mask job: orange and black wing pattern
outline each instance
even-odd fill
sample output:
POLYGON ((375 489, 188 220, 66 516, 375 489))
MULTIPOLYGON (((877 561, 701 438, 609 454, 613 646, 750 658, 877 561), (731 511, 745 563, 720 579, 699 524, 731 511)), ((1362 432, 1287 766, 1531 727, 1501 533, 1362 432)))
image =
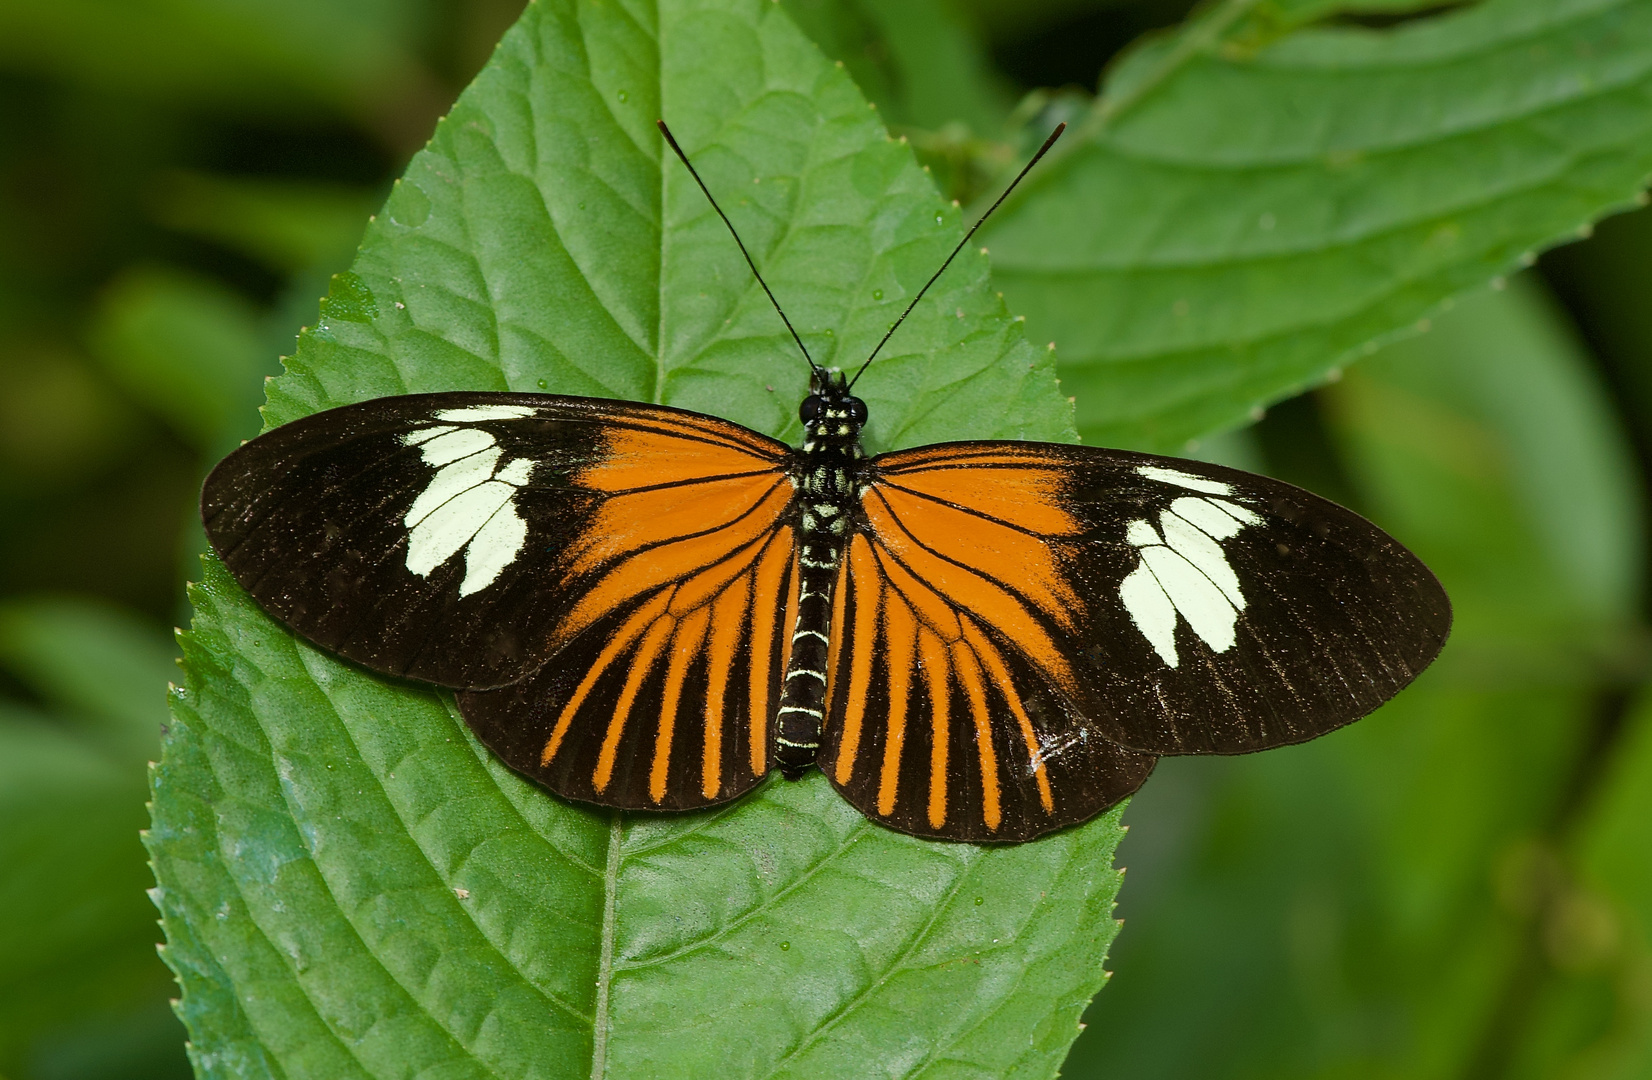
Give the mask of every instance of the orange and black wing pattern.
POLYGON ((226 566, 263 606, 304 637, 376 670, 458 689, 460 710, 479 737, 509 764, 565 796, 611 806, 686 809, 731 799, 759 782, 771 766, 770 714, 781 680, 783 628, 797 600, 788 447, 736 425, 660 406, 532 394, 453 393, 381 399, 317 414, 276 429, 232 453, 210 476, 203 492, 203 521, 226 566))
POLYGON ((916 836, 1015 842, 1085 819, 1137 789, 1160 754, 1245 752, 1309 739, 1368 713, 1403 687, 1435 657, 1450 627, 1450 605, 1433 575, 1410 553, 1363 518, 1290 485, 1203 463, 1075 446, 980 442, 932 446, 880 456, 869 464, 840 582, 821 768, 857 809, 916 836))

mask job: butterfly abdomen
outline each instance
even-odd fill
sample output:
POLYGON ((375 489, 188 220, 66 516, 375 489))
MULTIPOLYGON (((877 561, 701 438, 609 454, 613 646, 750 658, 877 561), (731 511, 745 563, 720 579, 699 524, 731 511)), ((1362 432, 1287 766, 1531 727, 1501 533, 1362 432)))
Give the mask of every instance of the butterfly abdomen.
POLYGON ((797 457, 793 482, 797 487, 799 595, 788 660, 776 716, 776 760, 785 777, 796 780, 816 760, 826 708, 834 595, 852 511, 855 479, 862 456, 858 440, 860 426, 845 400, 825 400, 817 418, 805 423, 805 443, 797 457))

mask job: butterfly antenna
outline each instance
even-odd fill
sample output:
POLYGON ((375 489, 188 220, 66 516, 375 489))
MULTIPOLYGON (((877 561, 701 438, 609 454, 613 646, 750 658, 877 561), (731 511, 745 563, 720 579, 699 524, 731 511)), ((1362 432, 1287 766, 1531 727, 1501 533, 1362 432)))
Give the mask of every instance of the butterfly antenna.
POLYGON ((969 230, 936 272, 921 289, 879 342, 848 384, 851 388, 905 319, 909 315, 954 259, 964 248, 983 223, 1008 197, 1063 133, 1066 126, 1064 122, 1058 124, 1040 148, 999 197, 981 216, 969 230))
POLYGON ((657 120, 657 126, 667 142, 688 170, 733 237, 759 285, 760 285, 801 351, 812 370, 819 371, 819 366, 813 361, 800 337, 789 321, 772 291, 762 277, 752 257, 735 230, 730 220, 723 211, 663 120, 657 120))

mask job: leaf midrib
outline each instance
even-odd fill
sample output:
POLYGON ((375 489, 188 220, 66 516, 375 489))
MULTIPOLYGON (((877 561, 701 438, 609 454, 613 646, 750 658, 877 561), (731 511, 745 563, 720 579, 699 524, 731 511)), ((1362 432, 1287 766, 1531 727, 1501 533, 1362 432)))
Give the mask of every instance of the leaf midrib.
POLYGON ((592 1080, 603 1080, 606 1076, 606 1060, 609 1025, 609 1006, 617 916, 617 881, 622 858, 623 836, 622 814, 616 810, 610 817, 609 841, 603 878, 604 888, 604 910, 600 942, 600 953, 593 1018, 592 1080))

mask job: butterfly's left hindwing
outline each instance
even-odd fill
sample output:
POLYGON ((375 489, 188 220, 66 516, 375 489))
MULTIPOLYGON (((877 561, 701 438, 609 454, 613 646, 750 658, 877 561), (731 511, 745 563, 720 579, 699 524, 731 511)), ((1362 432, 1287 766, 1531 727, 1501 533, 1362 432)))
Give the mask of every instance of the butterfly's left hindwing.
POLYGON ((231 454, 208 478, 201 503, 208 536, 231 572, 264 607, 299 634, 374 670, 457 688, 465 719, 507 762, 566 795, 611 805, 683 808, 729 799, 756 784, 769 769, 768 705, 779 686, 778 642, 794 574, 787 447, 734 424, 658 406, 546 395, 456 393, 386 398, 316 414, 271 431, 231 454))

